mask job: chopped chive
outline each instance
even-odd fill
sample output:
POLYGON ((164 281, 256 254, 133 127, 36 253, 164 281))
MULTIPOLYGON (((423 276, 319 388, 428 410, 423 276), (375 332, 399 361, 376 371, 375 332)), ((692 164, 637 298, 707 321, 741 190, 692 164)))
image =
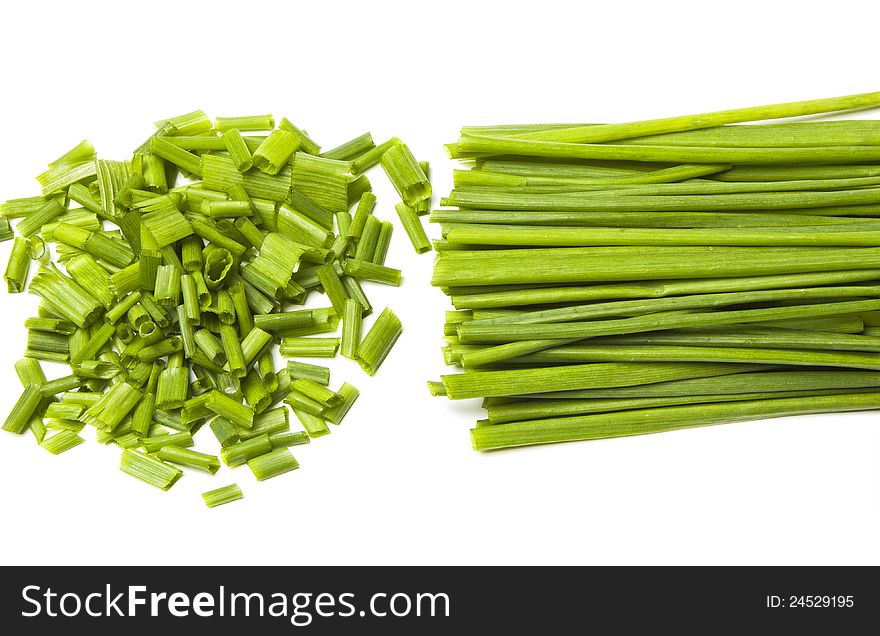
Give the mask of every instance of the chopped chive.
POLYGON ((431 197, 431 186, 424 172, 421 167, 405 144, 401 143, 393 146, 381 155, 380 161, 387 175, 407 206, 412 206, 431 197))
POLYGON ((48 302, 57 309, 60 315, 80 327, 86 327, 94 321, 102 310, 101 304, 76 282, 62 274, 52 265, 48 267, 42 267, 31 283, 30 290, 48 302))
POLYGON ((344 401, 342 397, 321 384, 308 379, 299 378, 292 380, 290 386, 291 390, 301 394, 321 404, 325 409, 336 406, 344 401))
POLYGON ((351 163, 327 159, 302 152, 298 152, 294 157, 291 175, 293 191, 303 195, 331 213, 347 211, 349 207, 348 200, 348 185, 350 178, 351 163))
POLYGON ((56 199, 49 199, 44 205, 35 212, 21 220, 16 227, 17 232, 23 237, 29 237, 37 233, 45 225, 53 221, 58 217, 65 212, 64 208, 56 199))
POLYGON ((38 385, 34 384, 30 384, 25 387, 21 395, 9 414, 3 426, 3 430, 17 434, 21 434, 27 429, 32 417, 43 402, 43 396, 38 385))
POLYGON ((54 455, 60 454, 77 446, 85 441, 85 440, 74 432, 69 430, 62 430, 50 437, 46 437, 40 442, 40 446, 54 455))
POLYGON ((310 438, 317 438, 329 434, 330 430, 324 419, 318 415, 313 414, 293 406, 293 412, 299 420, 310 438))
POLYGON ((180 408, 186 400, 188 395, 189 377, 189 369, 184 366, 169 367, 160 372, 156 393, 156 406, 160 409, 173 409, 180 408))
POLYGON ((324 418, 331 423, 338 425, 340 424, 359 396, 359 391, 353 386, 346 382, 339 388, 337 394, 343 397, 342 402, 324 412, 324 418))
POLYGON ((372 307, 369 301, 359 283, 356 279, 350 276, 343 276, 341 279, 347 295, 350 298, 356 299, 362 308, 364 318, 372 313, 372 307))
POLYGON ((390 308, 385 308, 376 321, 364 337, 356 351, 355 358, 362 368, 371 376, 376 372, 401 334, 402 328, 400 321, 390 308))
POLYGON ((254 164, 248 147, 241 135, 240 130, 235 128, 231 128, 223 131, 221 136, 227 151, 229 152, 230 157, 240 172, 247 172, 254 164))
POLYGON ((155 289, 155 299, 158 304, 167 307, 172 307, 180 304, 181 284, 181 274, 179 270, 171 265, 160 265, 157 270, 155 289))
POLYGON ((299 392, 290 389, 283 401, 289 405, 296 411, 304 412, 316 416, 320 417, 329 407, 299 392))
POLYGON ((220 325, 219 329, 223 350, 227 361, 226 365, 233 376, 237 378, 245 378, 247 365, 245 361, 244 355, 237 331, 233 325, 220 325))
POLYGON ((228 419, 239 427, 249 429, 253 427, 254 423, 254 410, 216 391, 213 391, 206 394, 205 407, 214 413, 228 419))
POLYGON ((24 388, 31 384, 37 385, 42 387, 47 381, 42 368, 38 361, 32 358, 25 357, 20 359, 15 362, 14 367, 17 375, 23 387, 24 388))
POLYGON ((363 261, 372 261, 374 256, 379 234, 381 229, 381 222, 373 216, 369 216, 366 221, 364 228, 357 243, 354 254, 354 258, 363 261))
POLYGON ((216 417, 211 422, 210 427, 221 446, 225 448, 240 441, 240 429, 227 419, 222 417, 216 417))
POLYGON ((367 222, 367 218, 373 213, 377 200, 376 196, 371 192, 367 192, 362 195, 348 229, 347 236, 354 241, 359 241, 367 222))
POLYGON ((343 317, 343 325, 341 341, 341 354, 348 358, 354 359, 355 353, 360 342, 363 320, 363 309, 357 301, 349 297, 345 302, 343 317))
POLYGON ((271 452, 273 448, 268 435, 263 434, 253 438, 224 447, 221 451, 221 460, 229 467, 235 467, 243 465, 253 458, 271 452))
POLYGON ((207 507, 211 508, 226 504, 238 500, 243 499, 243 494, 240 488, 236 483, 230 485, 215 489, 202 493, 202 497, 207 507))
POLYGON ((258 456, 248 460, 247 463, 249 467, 258 481, 262 481, 291 471, 299 468, 299 465, 290 452, 285 446, 281 448, 277 448, 263 455, 258 456))
POLYGON ((211 474, 215 474, 220 468, 220 464, 219 459, 215 456, 172 445, 161 447, 157 453, 157 458, 162 461, 181 466, 198 469, 211 474))
POLYGON ((303 152, 312 155, 318 155, 320 152, 320 147, 302 130, 297 127, 286 118, 282 118, 278 125, 279 129, 293 133, 298 139, 300 143, 300 147, 303 152))
POLYGON ((356 175, 361 174, 367 170, 379 164, 380 160, 386 151, 402 143, 400 139, 394 137, 373 148, 364 152, 352 160, 352 173, 356 175))
POLYGON ((176 468, 159 460, 131 449, 123 450, 120 466, 122 471, 147 483, 166 491, 172 487, 182 476, 182 472, 176 468))
POLYGON ((4 277, 7 283, 8 293, 19 293, 24 290, 30 268, 31 260, 28 251, 28 241, 22 237, 16 237, 13 243, 4 277))
POLYGON ((298 431, 296 432, 286 432, 276 433, 269 436, 270 444, 271 442, 273 448, 286 448, 292 446, 306 444, 310 443, 311 439, 306 431, 298 431))
POLYGON ((249 372, 241 382, 241 389, 246 403, 258 414, 262 413, 271 403, 271 395, 264 385, 261 378, 255 369, 249 372))
POLYGON ((346 259, 344 266, 344 270, 347 275, 359 280, 364 280, 371 281, 387 285, 399 286, 401 282, 401 272, 400 270, 373 263, 373 262, 355 259, 346 259))
POLYGON ((272 131, 275 127, 275 122, 274 117, 269 113, 264 115, 225 117, 215 117, 214 129, 220 132, 236 129, 246 131, 272 131))
POLYGON ((178 167, 185 172, 198 176, 202 176, 202 164, 198 156, 180 148, 172 143, 161 137, 153 137, 150 141, 149 149, 150 153, 163 159, 178 167))
POLYGON ((330 370, 326 367, 299 362, 291 360, 287 362, 287 371, 291 380, 296 379, 307 379, 325 386, 329 384, 330 374, 330 370))
POLYGON ((249 367, 253 361, 266 351, 267 351, 272 342, 272 335, 261 329, 255 326, 240 343, 242 355, 243 363, 245 367, 249 367))
POLYGON ((404 203, 399 203, 395 207, 402 224, 416 252, 420 254, 431 250, 431 244, 427 237, 419 217, 414 209, 404 203))
POLYGON ((296 135, 286 130, 276 129, 267 136, 253 153, 253 164, 261 171, 269 175, 276 175, 287 162, 300 145, 300 140, 296 135))
POLYGON ((323 158, 345 161, 353 160, 359 156, 375 147, 371 134, 367 132, 321 154, 323 158))
POLYGON ((332 305, 338 316, 342 315, 344 311, 344 307, 347 296, 343 285, 332 264, 328 263, 319 267, 316 271, 319 280, 332 305))
MULTIPOLYGON (((379 265, 383 265, 385 261, 390 244, 391 238, 393 231, 393 226, 391 222, 387 221, 382 221, 378 236, 376 242, 373 256, 371 261, 379 265)), ((423 251, 430 251, 430 244, 427 250, 423 251)))
POLYGON ((310 357, 331 358, 336 356, 340 346, 340 338, 314 338, 296 337, 294 338, 283 338, 280 348, 280 352, 282 356, 293 357, 310 357))
POLYGON ((256 416, 255 415, 254 426, 251 430, 239 430, 240 439, 244 441, 264 434, 271 436, 276 433, 285 432, 289 430, 289 420, 288 409, 282 406, 262 413, 256 416))
POLYGON ((141 444, 147 452, 151 453, 156 452, 164 447, 176 446, 179 447, 191 447, 193 444, 193 439, 191 433, 187 431, 183 431, 174 433, 158 435, 151 437, 141 439, 141 444))

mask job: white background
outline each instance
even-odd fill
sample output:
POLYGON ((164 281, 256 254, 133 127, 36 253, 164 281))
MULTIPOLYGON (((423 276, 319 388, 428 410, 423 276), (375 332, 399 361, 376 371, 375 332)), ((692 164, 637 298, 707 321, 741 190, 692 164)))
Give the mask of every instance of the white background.
MULTIPOLYGON (((880 427, 875 413, 807 417, 732 425, 646 437, 543 447, 483 455, 471 451, 467 430, 480 415, 478 405, 428 397, 424 382, 444 372, 440 351, 445 297, 429 286, 431 255, 416 256, 398 226, 387 263, 404 269, 404 287, 367 289, 377 309, 390 304, 405 322, 404 336, 373 380, 345 359, 334 364, 333 385, 349 379, 363 394, 343 425, 309 446, 292 449, 303 467, 295 472, 257 485, 247 469, 223 470, 213 478, 190 472, 165 494, 118 471, 119 450, 89 442, 57 458, 38 448, 30 435, 0 437, 0 563, 368 564, 643 563, 880 563, 880 427), (204 508, 200 492, 234 481, 244 488, 246 500, 212 510, 204 508)), ((39 193, 34 177, 52 159, 86 136, 105 158, 123 158, 150 133, 153 120, 201 107, 212 116, 271 112, 289 117, 327 148, 370 129, 377 141, 397 134, 433 166, 436 193, 448 192, 452 166, 442 152, 463 124, 557 121, 619 121, 878 90, 877 2, 459 2, 154 2, 144 3, 5 3, 0 14, 0 62, 2 66, 0 200, 39 193)), ((33 296, 4 296, 0 313, 0 410, 9 410, 21 389, 11 366, 25 348, 23 322, 37 307, 33 296)), ((379 170, 369 174, 379 197, 378 215, 393 220, 396 197, 379 170)), ((216 448, 207 428, 196 439, 200 449, 216 448)), ((10 243, 0 245, 0 262, 5 263, 10 243)))

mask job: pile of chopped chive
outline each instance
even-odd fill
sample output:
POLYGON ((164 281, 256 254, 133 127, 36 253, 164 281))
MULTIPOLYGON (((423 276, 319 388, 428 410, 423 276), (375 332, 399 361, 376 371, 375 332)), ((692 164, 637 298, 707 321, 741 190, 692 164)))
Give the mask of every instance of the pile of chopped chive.
POLYGON ((880 409, 880 121, 846 119, 731 125, 880 106, 880 92, 858 95, 619 124, 574 124, 465 127, 458 142, 448 146, 451 156, 470 163, 470 169, 455 171, 453 192, 430 217, 442 227, 432 283, 449 295, 456 311, 447 312, 445 361, 465 370, 428 384, 432 393, 453 399, 482 398, 488 415, 470 432, 474 449, 484 451, 536 444, 616 437, 788 415, 880 409))
MULTIPOLYGON (((284 118, 277 125, 271 115, 209 119, 201 110, 156 122, 156 132, 125 161, 98 159, 91 143, 84 141, 54 161, 38 178, 42 195, 0 203, 0 240, 14 240, 5 275, 10 294, 28 290, 42 298, 37 317, 27 319, 28 339, 24 357, 14 365, 24 389, 2 428, 17 435, 29 430, 43 448, 57 455, 80 444, 86 424, 95 428, 98 442, 122 448, 121 470, 166 491, 182 477, 181 468, 216 473, 222 466, 248 466, 259 481, 299 468, 289 448, 331 432, 327 423, 340 424, 360 393, 351 384, 331 390, 329 368, 292 359, 278 370, 273 353, 276 343, 283 357, 332 358, 340 351, 373 376, 402 332, 399 319, 386 307, 362 337, 364 321, 373 311, 361 284, 365 281, 400 286, 401 272, 384 264, 394 226, 372 214, 377 201, 365 172, 380 163, 402 199, 395 209, 417 253, 431 249, 419 217, 429 211, 431 194, 427 163, 416 161, 408 147, 395 137, 377 146, 368 132, 325 153, 308 134, 284 118), (222 448, 220 457, 193 450, 194 436, 207 423, 222 448), (301 308, 314 290, 326 294, 329 307, 301 308), (40 362, 68 365, 69 370, 49 381, 40 362), (304 430, 291 432, 288 406, 304 430), (28 285, 33 260, 37 271, 28 285), (341 338, 332 335, 342 322, 341 338)), ((209 508, 243 497, 234 484, 203 494, 209 508)))

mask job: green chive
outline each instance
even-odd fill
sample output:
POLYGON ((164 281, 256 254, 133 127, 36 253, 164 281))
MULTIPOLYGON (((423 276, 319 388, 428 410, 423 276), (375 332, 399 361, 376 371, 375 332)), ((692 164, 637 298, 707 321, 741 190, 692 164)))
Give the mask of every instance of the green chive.
POLYGON ((202 493, 202 497, 207 507, 211 508, 232 502, 238 500, 243 499, 243 494, 240 488, 236 483, 226 486, 202 493))
POLYGON ((262 481, 291 471, 299 468, 299 464, 293 457, 288 449, 283 448, 277 448, 265 454, 252 458, 247 461, 248 466, 251 470, 258 481, 262 481))
POLYGON ((401 334, 402 328, 400 321, 390 309, 386 307, 366 334, 356 350, 355 359, 369 375, 374 375, 401 334))
POLYGON ((176 468, 159 460, 130 449, 123 450, 120 467, 122 471, 147 483, 166 491, 172 487, 182 476, 182 472, 176 468))

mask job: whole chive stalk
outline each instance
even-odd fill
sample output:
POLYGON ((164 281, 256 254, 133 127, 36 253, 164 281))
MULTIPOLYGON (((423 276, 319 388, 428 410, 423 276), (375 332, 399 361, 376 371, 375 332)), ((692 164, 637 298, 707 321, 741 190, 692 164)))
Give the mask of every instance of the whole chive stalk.
POLYGON ((805 414, 876 409, 880 403, 880 393, 859 393, 836 395, 772 399, 710 404, 689 405, 537 420, 477 428, 470 431, 475 450, 485 451, 517 446, 555 442, 595 439, 660 432, 700 426, 805 414))
POLYGON ((243 499, 243 494, 240 488, 236 483, 226 486, 202 493, 202 497, 207 507, 212 508, 238 500, 243 499))
POLYGON ((130 475, 162 490, 167 491, 181 478, 182 472, 178 469, 157 459, 133 450, 128 449, 123 451, 120 465, 120 469, 130 475))
POLYGON ((362 340, 355 353, 355 359, 369 375, 374 375, 401 334, 402 328, 400 321, 390 308, 385 308, 362 340))

